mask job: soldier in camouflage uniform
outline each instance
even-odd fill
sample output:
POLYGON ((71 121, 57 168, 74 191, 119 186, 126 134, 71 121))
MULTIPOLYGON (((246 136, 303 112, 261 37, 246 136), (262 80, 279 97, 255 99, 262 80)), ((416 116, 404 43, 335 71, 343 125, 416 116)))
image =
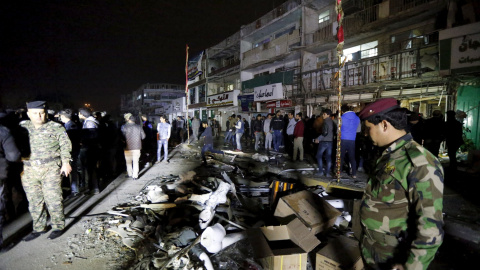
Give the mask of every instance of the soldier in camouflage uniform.
POLYGON ((364 120, 370 136, 374 144, 385 149, 377 162, 374 172, 369 179, 362 201, 360 209, 360 217, 362 228, 361 250, 364 261, 368 269, 426 269, 433 259, 436 252, 442 243, 444 234, 442 213, 443 201, 444 174, 440 162, 429 152, 413 140, 411 134, 405 132, 407 124, 406 109, 399 108, 395 99, 389 98, 379 100, 365 107, 360 113, 360 118, 364 120))
POLYGON ((30 152, 28 157, 24 158, 24 171, 22 175, 22 184, 26 193, 33 222, 33 232, 23 239, 29 241, 34 239, 46 232, 47 220, 47 208, 51 219, 52 232, 48 238, 54 239, 60 236, 63 232, 65 226, 65 222, 63 210, 61 185, 62 175, 68 176, 72 169, 69 162, 70 162, 72 146, 64 127, 60 124, 52 121, 47 121, 45 109, 45 102, 41 101, 27 102, 27 114, 31 120, 21 121, 20 126, 24 128, 28 133, 30 152))

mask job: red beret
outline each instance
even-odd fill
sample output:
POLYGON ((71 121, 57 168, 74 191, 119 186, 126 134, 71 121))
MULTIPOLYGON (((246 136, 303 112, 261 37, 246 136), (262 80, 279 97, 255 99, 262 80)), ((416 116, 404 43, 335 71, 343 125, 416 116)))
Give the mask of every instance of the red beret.
POLYGON ((369 104, 359 113, 359 117, 363 120, 364 120, 370 117, 379 113, 384 113, 390 111, 399 107, 395 98, 383 98, 385 99, 380 99, 374 102, 369 104))

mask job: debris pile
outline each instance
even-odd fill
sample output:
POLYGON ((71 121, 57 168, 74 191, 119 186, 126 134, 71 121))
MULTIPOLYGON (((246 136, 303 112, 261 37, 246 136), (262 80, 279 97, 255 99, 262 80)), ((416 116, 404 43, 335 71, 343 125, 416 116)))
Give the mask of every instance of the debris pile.
POLYGON ((326 200, 328 195, 322 187, 309 188, 292 179, 279 179, 276 174, 256 176, 239 168, 217 160, 210 160, 210 166, 198 168, 178 175, 162 176, 148 182, 141 191, 127 202, 117 206, 107 212, 105 216, 95 218, 85 223, 85 234, 69 240, 70 249, 67 258, 70 262, 75 258, 81 257, 82 250, 103 242, 105 253, 97 256, 110 256, 111 260, 110 269, 117 269, 235 269, 306 269, 307 265, 314 267, 306 255, 320 246, 321 240, 316 236, 334 229, 338 232, 349 232, 349 225, 351 218, 341 200, 326 200), (282 259, 277 261, 279 254, 282 254, 282 259), (75 243, 86 243, 82 247, 75 243))

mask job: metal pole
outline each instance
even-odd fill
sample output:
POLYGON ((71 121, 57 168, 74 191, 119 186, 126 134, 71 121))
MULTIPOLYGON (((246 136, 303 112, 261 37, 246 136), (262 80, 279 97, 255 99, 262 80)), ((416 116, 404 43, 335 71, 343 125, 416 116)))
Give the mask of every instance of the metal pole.
POLYGON ((343 53, 344 37, 343 26, 343 20, 344 14, 342 8, 342 0, 336 0, 336 7, 338 27, 337 35, 338 43, 336 50, 337 50, 337 55, 339 63, 338 78, 338 93, 337 97, 338 115, 337 143, 336 164, 336 172, 337 182, 340 182, 341 167, 341 129, 342 121, 341 117, 342 91, 342 70, 344 61, 342 61, 343 53))
MULTIPOLYGON (((188 80, 188 50, 189 48, 187 43, 186 48, 186 63, 185 67, 186 79, 186 84, 185 88, 186 96, 186 113, 185 124, 187 131, 187 144, 189 144, 190 143, 189 138, 189 134, 188 115, 188 101, 189 97, 188 80)), ((181 140, 183 139, 182 137, 181 140)))

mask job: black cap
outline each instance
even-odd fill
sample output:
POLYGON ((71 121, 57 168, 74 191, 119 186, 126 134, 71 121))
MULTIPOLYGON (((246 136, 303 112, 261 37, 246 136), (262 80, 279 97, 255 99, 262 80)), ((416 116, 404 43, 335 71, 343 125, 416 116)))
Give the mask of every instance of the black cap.
POLYGON ((69 109, 64 109, 66 110, 61 110, 61 111, 57 113, 60 115, 62 115, 70 119, 71 119, 72 115, 72 111, 69 109))
POLYGON ((33 101, 31 102, 27 102, 27 109, 45 109, 46 105, 46 102, 44 101, 33 101))

